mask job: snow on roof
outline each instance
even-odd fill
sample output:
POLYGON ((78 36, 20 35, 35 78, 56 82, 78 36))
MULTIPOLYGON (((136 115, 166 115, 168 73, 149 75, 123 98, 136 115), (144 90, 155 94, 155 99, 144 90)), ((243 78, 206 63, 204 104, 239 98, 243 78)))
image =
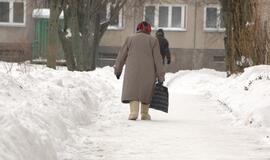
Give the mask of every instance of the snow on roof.
MULTIPOLYGON (((50 9, 46 9, 41 8, 37 9, 34 9, 32 13, 32 17, 35 18, 40 18, 49 19, 50 15, 50 9)), ((61 13, 59 18, 62 19, 64 18, 63 13, 64 12, 61 13)))

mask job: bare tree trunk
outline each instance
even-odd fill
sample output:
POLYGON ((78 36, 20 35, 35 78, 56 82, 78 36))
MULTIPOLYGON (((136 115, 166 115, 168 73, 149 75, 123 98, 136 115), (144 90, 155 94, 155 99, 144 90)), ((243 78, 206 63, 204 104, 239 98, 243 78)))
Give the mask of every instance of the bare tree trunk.
POLYGON ((58 33, 65 53, 66 63, 69 70, 88 71, 96 69, 96 64, 99 45, 100 41, 111 21, 118 17, 119 11, 123 7, 127 0, 117 0, 119 1, 111 0, 96 1, 88 0, 62 0, 60 6, 64 13, 64 28, 58 27, 58 33), (109 4, 112 8, 109 19, 101 23, 100 13, 106 12, 106 9, 109 4))
POLYGON ((244 68, 248 67, 253 65, 264 64, 266 60, 266 54, 268 54, 269 40, 268 36, 266 35, 267 31, 262 22, 259 13, 259 8, 260 0, 220 0, 222 7, 222 12, 226 29, 225 36, 226 63, 226 67, 229 75, 240 72, 243 72, 244 68))
POLYGON ((58 50, 57 41, 57 37, 59 21, 59 16, 60 12, 58 8, 57 9, 58 1, 57 0, 53 1, 50 1, 50 11, 51 9, 49 23, 48 40, 48 46, 47 63, 47 67, 49 67, 55 69, 56 67, 56 55, 58 50))
POLYGON ((231 67, 230 63, 231 64, 232 64, 230 56, 231 51, 230 50, 229 44, 231 36, 230 33, 231 35, 231 26, 230 22, 231 22, 230 18, 232 17, 230 14, 229 5, 230 7, 230 1, 222 0, 221 0, 222 10, 222 15, 221 15, 224 20, 226 30, 225 31, 224 43, 225 49, 225 60, 227 75, 230 75, 231 67))
POLYGON ((69 71, 74 71, 76 68, 73 53, 72 51, 71 40, 68 39, 64 36, 66 36, 65 33, 60 31, 59 34, 60 39, 62 46, 63 49, 65 54, 65 59, 67 67, 69 71))
MULTIPOLYGON (((70 38, 67 36, 71 36, 72 35, 68 35, 67 31, 68 27, 67 27, 70 22, 71 15, 71 11, 66 7, 71 2, 69 1, 63 1, 61 4, 61 10, 63 10, 64 17, 66 17, 66 20, 65 18, 64 22, 63 26, 59 25, 58 28, 58 33, 62 46, 63 49, 65 54, 65 59, 68 70, 72 71, 76 70, 75 58, 74 57, 72 47, 72 42, 70 38)), ((70 30, 69 31, 70 33, 70 30)))

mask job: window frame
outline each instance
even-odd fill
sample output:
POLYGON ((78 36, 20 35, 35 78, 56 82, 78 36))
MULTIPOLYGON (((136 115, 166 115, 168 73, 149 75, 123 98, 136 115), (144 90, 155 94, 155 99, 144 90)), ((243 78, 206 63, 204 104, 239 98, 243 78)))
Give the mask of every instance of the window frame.
POLYGON ((157 29, 161 28, 166 31, 187 31, 187 17, 188 5, 186 4, 145 4, 144 6, 144 10, 143 19, 145 22, 146 11, 146 7, 150 6, 155 7, 154 14, 154 26, 152 26, 153 31, 154 30, 159 30, 157 29), (168 27, 159 27, 159 7, 168 7, 168 27), (172 8, 175 7, 181 7, 181 27, 172 27, 172 8))
POLYGON ((203 25, 204 31, 209 32, 225 32, 225 26, 223 29, 221 26, 221 6, 218 4, 209 4, 205 6, 204 9, 204 27, 203 25), (217 10, 217 25, 216 23, 217 27, 216 28, 212 28, 206 27, 207 12, 207 8, 216 8, 217 10))
MULTIPOLYGON (((124 27, 125 22, 124 24, 124 18, 123 13, 124 7, 121 9, 120 9, 118 17, 118 24, 117 26, 113 25, 109 25, 108 28, 108 30, 122 30, 126 27, 124 27)), ((106 18, 109 19, 110 17, 110 4, 108 4, 106 8, 106 18)))
POLYGON ((0 26, 6 26, 21 27, 25 27, 26 23, 26 1, 24 0, 0 0, 0 2, 5 2, 9 3, 10 10, 9 11, 9 22, 0 22, 0 26), (14 7, 13 7, 15 2, 22 2, 23 4, 23 8, 24 6, 23 11, 24 9, 23 23, 20 23, 14 22, 13 11, 14 7))

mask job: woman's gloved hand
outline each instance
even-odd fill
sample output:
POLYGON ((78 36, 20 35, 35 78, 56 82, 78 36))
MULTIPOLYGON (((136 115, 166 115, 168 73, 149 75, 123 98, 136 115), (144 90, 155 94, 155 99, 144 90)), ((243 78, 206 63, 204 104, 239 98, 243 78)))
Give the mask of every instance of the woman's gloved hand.
POLYGON ((121 74, 117 73, 115 73, 116 78, 119 79, 120 79, 121 74))
POLYGON ((163 81, 158 80, 157 86, 158 85, 163 85, 163 81))
POLYGON ((121 72, 116 71, 115 65, 114 67, 114 73, 117 79, 120 79, 121 73, 121 72))

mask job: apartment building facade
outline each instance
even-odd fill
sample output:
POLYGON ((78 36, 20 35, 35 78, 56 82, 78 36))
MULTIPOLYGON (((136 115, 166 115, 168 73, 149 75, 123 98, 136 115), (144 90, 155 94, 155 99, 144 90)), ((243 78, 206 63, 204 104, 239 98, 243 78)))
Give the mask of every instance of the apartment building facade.
POLYGON ((32 19, 27 17, 31 17, 33 11, 29 8, 33 8, 33 3, 29 3, 28 1, 20 0, 0 0, 0 59, 6 61, 21 61, 26 60, 31 58, 31 44, 34 39, 34 33, 33 31, 34 27, 34 23, 32 19))
MULTIPOLYGON (((154 36, 157 29, 162 28, 165 32, 166 37, 170 44, 172 63, 166 66, 167 71, 175 72, 184 69, 193 69, 210 68, 218 70, 225 70, 224 55, 224 35, 225 31, 223 22, 220 13, 221 8, 218 0, 130 0, 127 4, 121 11, 117 19, 111 24, 102 39, 100 45, 98 65, 101 66, 113 64, 119 50, 125 39, 129 36, 136 33, 136 27, 138 23, 144 20, 150 22, 153 30, 151 34, 154 36)), ((37 39, 36 30, 36 18, 33 14, 33 10, 45 6, 46 0, 0 0, 0 60, 11 61, 20 61, 32 59, 33 55, 33 47, 41 42, 37 39)), ((262 6, 263 20, 267 22, 269 19, 269 0, 262 0, 262 6)), ((104 17, 109 16, 109 10, 107 6, 104 17)), ((42 29, 46 31, 47 27, 42 29)))
MULTIPOLYGON (((161 28, 165 31, 165 35, 170 44, 172 58, 172 62, 170 65, 166 65, 167 70, 174 72, 183 69, 190 69, 211 68, 219 70, 225 70, 224 57, 224 27, 223 22, 220 16, 220 5, 218 0, 151 0, 131 8, 125 7, 123 13, 119 17, 116 24, 109 28, 102 40, 100 49, 101 55, 107 55, 109 63, 112 63, 110 53, 117 54, 119 48, 124 41, 126 37, 135 33, 137 24, 141 21, 145 20, 152 24, 152 35, 154 36, 157 29, 161 28)), ((101 61, 106 63, 106 56, 104 56, 105 61, 101 61)))

